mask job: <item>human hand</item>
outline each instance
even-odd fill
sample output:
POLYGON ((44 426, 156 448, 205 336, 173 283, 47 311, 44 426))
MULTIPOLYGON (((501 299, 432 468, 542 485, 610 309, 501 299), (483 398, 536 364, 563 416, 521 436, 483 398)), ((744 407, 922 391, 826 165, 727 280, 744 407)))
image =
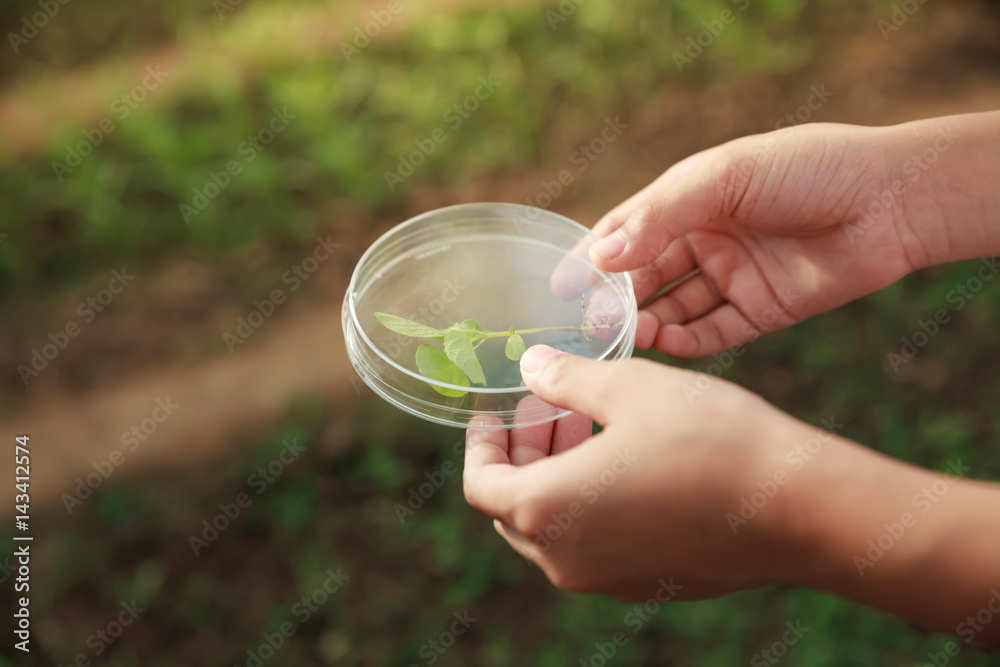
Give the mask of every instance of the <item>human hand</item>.
MULTIPOLYGON (((494 519, 497 531, 520 553, 538 565, 555 585, 575 591, 604 593, 622 600, 700 599, 739 590, 780 583, 809 586, 866 604, 935 630, 954 633, 966 640, 1000 646, 1000 594, 995 587, 1000 578, 1000 488, 994 485, 926 471, 892 459, 835 435, 838 424, 819 430, 787 416, 746 390, 720 379, 692 405, 684 399, 684 385, 696 383, 699 374, 643 360, 594 361, 535 345, 522 356, 521 373, 534 395, 524 401, 544 401, 576 412, 556 422, 514 430, 469 430, 463 483, 468 503, 494 519), (590 416, 605 426, 592 438, 590 416)), ((956 461, 957 476, 969 470, 956 461)))
POLYGON ((831 124, 811 124, 739 139, 696 154, 671 167, 657 180, 603 217, 593 228, 603 238, 590 249, 591 260, 602 270, 631 272, 640 306, 663 287, 699 268, 700 272, 642 308, 638 322, 636 345, 687 358, 713 354, 836 307, 891 284, 919 266, 923 258, 918 237, 901 205, 884 208, 882 214, 867 219, 869 205, 889 189, 894 136, 887 129, 831 124))
POLYGON ((555 585, 577 591, 607 593, 621 599, 647 599, 662 579, 678 583, 682 599, 700 598, 773 583, 803 579, 823 566, 822 558, 803 558, 804 548, 782 501, 767 505, 752 521, 735 526, 725 516, 739 510, 741 499, 757 492, 757 481, 768 478, 790 450, 817 436, 817 430, 786 416, 755 395, 723 380, 692 406, 683 396, 684 384, 695 382, 696 373, 640 360, 600 362, 562 353, 543 359, 553 348, 534 346, 524 355, 521 372, 537 397, 577 412, 556 422, 512 430, 469 430, 464 479, 466 497, 471 505, 495 519, 496 529, 515 549, 542 568, 555 585), (591 416, 606 427, 592 438, 591 416), (544 363, 544 372, 531 368, 544 363))

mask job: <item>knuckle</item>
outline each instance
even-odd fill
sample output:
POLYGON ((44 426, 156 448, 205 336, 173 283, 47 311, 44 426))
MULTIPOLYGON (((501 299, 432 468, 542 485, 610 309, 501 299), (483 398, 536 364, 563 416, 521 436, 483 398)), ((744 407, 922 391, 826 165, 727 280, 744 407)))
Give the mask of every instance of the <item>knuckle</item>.
POLYGON ((727 337, 719 322, 711 317, 706 320, 707 325, 706 338, 705 344, 714 350, 715 348, 724 349, 727 347, 727 337))
POLYGON ((720 152, 716 182, 720 195, 717 217, 723 217, 734 214, 747 197, 755 180, 765 168, 769 155, 764 143, 757 141, 755 137, 746 137, 730 144, 726 150, 720 152))
MULTIPOLYGON (((629 379, 623 384, 630 388, 642 389, 651 385, 657 380, 662 381, 665 373, 669 368, 657 362, 643 358, 630 358, 616 363, 622 364, 621 369, 624 373, 615 374, 618 378, 623 376, 629 379)), ((603 382, 603 387, 606 391, 612 386, 612 382, 603 382)))
POLYGON ((469 478, 467 474, 463 476, 463 487, 464 497, 467 503, 474 508, 478 509, 475 496, 471 490, 471 486, 469 482, 469 478))
POLYGON ((463 473, 463 492, 466 502, 472 507, 478 511, 483 511, 476 489, 476 481, 474 473, 467 469, 463 473))
POLYGON ((631 231, 636 232, 642 232, 655 225, 662 216, 664 208, 663 198, 657 195, 653 195, 646 200, 634 213, 630 221, 631 231))
POLYGON ((687 356, 699 357, 706 356, 716 343, 715 334, 711 329, 711 323, 703 322, 697 322, 687 328, 695 342, 695 353, 687 356))
POLYGON ((526 485, 518 490, 513 500, 510 525, 531 539, 537 533, 543 532, 547 526, 552 502, 547 494, 543 489, 533 485, 526 485))
POLYGON ((569 360, 569 355, 563 353, 554 355, 546 364, 543 370, 544 372, 540 373, 537 382, 548 392, 552 392, 561 393, 566 383, 565 380, 570 369, 566 368, 569 360))
POLYGON ((543 532, 546 527, 546 515, 544 511, 543 502, 541 499, 533 498, 522 498, 515 507, 512 519, 512 524, 514 528, 523 534, 530 537, 543 532))
POLYGON ((589 593, 598 592, 591 579, 581 575, 572 568, 561 565, 557 565, 545 570, 547 576, 552 584, 558 588, 571 592, 578 593, 589 593))
POLYGON ((588 392, 591 384, 589 371, 580 366, 581 360, 568 353, 563 353, 555 356, 549 361, 539 379, 540 388, 546 397, 557 401, 566 400, 575 394, 579 393, 582 385, 587 385, 588 392))
POLYGON ((621 383, 616 381, 617 372, 624 369, 619 365, 624 361, 600 362, 595 362, 603 365, 598 368, 604 372, 585 378, 578 378, 576 384, 580 391, 586 391, 594 405, 612 405, 621 397, 621 383))
POLYGON ((619 362, 625 365, 627 370, 633 370, 645 374, 661 369, 661 364, 645 358, 630 358, 619 362))

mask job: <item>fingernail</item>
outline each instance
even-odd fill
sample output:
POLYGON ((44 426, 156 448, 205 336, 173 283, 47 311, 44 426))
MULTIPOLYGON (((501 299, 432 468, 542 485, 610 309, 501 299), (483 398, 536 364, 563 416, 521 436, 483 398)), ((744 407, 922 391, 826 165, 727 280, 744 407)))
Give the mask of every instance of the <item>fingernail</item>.
POLYGON ((607 260, 611 260, 619 256, 624 251, 626 244, 626 240, 617 232, 614 233, 599 240, 592 245, 592 250, 607 260))
POLYGON ((520 367, 523 373, 534 373, 541 369, 544 364, 553 356, 559 353, 559 351, 547 345, 536 345, 527 349, 520 361, 520 367))

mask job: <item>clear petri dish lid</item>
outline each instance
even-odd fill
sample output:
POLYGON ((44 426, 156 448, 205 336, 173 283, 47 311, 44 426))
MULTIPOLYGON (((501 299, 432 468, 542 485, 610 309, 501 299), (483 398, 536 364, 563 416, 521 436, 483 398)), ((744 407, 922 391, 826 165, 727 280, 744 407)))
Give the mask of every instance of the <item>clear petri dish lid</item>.
POLYGON ((362 380, 384 399, 407 412, 433 422, 465 428, 516 428, 555 420, 569 413, 533 397, 521 378, 517 359, 526 347, 540 343, 594 359, 622 359, 631 355, 634 345, 637 307, 629 275, 608 273, 598 270, 588 259, 589 246, 598 239, 587 227, 543 209, 508 203, 474 203, 430 211, 398 225, 382 236, 365 252, 354 271, 343 305, 342 319, 348 355, 362 380))

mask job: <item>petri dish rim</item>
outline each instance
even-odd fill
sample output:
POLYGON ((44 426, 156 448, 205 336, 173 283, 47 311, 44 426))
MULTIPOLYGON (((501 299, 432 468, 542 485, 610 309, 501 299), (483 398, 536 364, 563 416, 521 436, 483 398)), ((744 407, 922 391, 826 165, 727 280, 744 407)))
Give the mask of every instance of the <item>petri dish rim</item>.
MULTIPOLYGON (((530 391, 527 386, 497 388, 464 386, 441 382, 427 378, 402 366, 386 355, 371 340, 361 326, 357 316, 355 298, 358 279, 362 269, 376 252, 385 249, 380 247, 393 237, 431 217, 447 213, 495 208, 516 209, 522 211, 539 211, 541 215, 556 219, 581 231, 584 237, 599 238, 590 229, 571 219, 548 210, 507 202, 476 202, 443 207, 422 213, 391 228, 384 233, 369 246, 359 260, 353 272, 348 288, 348 309, 352 326, 366 348, 372 351, 383 361, 405 374, 419 381, 433 386, 479 394, 506 394, 530 391)), ((603 276, 618 275, 624 280, 627 317, 615 339, 609 342, 604 352, 595 360, 603 360, 616 350, 629 331, 633 320, 637 315, 633 284, 627 272, 612 274, 600 270, 603 276)), ((391 265, 401 260, 396 258, 387 264, 391 265)))
MULTIPOLYGON (((378 396, 397 408, 413 416, 435 423, 446 426, 495 430, 503 430, 521 427, 528 427, 553 421, 569 415, 572 411, 547 405, 548 409, 535 409, 524 419, 525 413, 521 412, 522 421, 515 426, 512 422, 519 413, 516 409, 495 412, 491 415, 498 420, 499 424, 472 424, 476 419, 485 416, 481 411, 457 408, 451 409, 452 418, 446 418, 435 415, 433 410, 420 411, 418 407, 437 407, 430 402, 417 399, 413 404, 403 401, 388 389, 390 385, 377 375, 370 381, 369 386, 378 396), (456 416, 468 420, 461 423, 456 421, 456 416)), ((414 398, 407 394, 407 398, 414 398)))

